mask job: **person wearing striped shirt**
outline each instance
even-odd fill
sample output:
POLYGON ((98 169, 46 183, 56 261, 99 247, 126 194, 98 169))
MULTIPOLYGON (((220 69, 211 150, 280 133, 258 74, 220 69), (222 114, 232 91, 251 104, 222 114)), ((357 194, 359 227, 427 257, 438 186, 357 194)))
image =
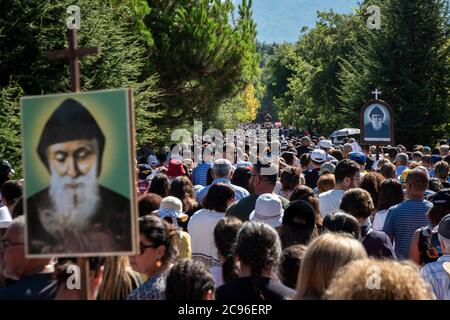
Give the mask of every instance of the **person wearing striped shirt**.
MULTIPOLYGON (((437 299, 442 300, 450 300, 450 214, 449 214, 443 218, 439 224, 438 229, 438 235, 443 254, 437 261, 427 264, 422 268, 421 273, 422 277, 430 284, 437 299)), ((447 189, 448 191, 450 193, 450 189, 447 189)))
POLYGON ((193 169, 192 180, 194 185, 198 185, 205 186, 207 185, 206 180, 207 182, 207 175, 208 171, 213 165, 211 161, 204 161, 193 169))
POLYGON ((408 174, 405 182, 407 200, 397 205, 390 208, 387 214, 383 230, 390 238, 392 242, 395 242, 395 252, 399 260, 409 258, 409 251, 413 236, 416 230, 431 223, 426 214, 432 206, 432 203, 424 199, 424 194, 428 187, 428 175, 425 168, 417 167, 408 174))

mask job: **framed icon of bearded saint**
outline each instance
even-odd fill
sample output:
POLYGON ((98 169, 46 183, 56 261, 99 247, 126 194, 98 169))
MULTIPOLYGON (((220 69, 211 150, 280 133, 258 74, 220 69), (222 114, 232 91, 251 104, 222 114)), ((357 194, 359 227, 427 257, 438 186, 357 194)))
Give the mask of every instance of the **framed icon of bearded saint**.
POLYGON ((392 109, 387 103, 381 100, 371 100, 364 105, 361 110, 360 119, 361 144, 385 145, 394 144, 394 121, 392 109))
POLYGON ((24 188, 24 206, 26 218, 25 233, 25 249, 28 257, 105 256, 116 255, 128 255, 136 253, 137 231, 137 213, 136 204, 134 146, 134 113, 131 89, 116 89, 103 91, 23 97, 21 101, 22 143, 25 183, 24 188))

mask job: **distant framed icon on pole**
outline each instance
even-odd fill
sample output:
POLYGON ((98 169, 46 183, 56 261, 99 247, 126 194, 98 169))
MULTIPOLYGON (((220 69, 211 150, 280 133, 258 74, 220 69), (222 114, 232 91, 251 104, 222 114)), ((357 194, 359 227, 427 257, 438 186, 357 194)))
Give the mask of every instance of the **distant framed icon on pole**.
POLYGON ((360 140, 361 144, 368 145, 394 145, 394 119, 392 109, 387 103, 381 100, 370 100, 362 107, 360 115, 360 133, 361 131, 360 140))

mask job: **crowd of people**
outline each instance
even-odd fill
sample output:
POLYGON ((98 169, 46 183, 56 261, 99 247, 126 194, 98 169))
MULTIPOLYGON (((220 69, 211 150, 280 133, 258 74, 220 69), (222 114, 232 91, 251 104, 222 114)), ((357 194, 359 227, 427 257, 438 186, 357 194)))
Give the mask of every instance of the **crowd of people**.
MULTIPOLYGON (((225 141, 226 158, 207 157, 200 162, 193 158, 178 159, 170 156, 170 147, 165 147, 158 151, 144 150, 137 158, 137 177, 139 245, 137 255, 130 256, 89 258, 90 298, 103 300, 250 300, 385 299, 400 300, 431 299, 450 300, 450 157, 448 141, 442 141, 435 147, 415 145, 408 149, 402 145, 381 147, 379 155, 375 146, 360 146, 353 138, 338 146, 324 137, 312 138, 292 128, 280 129, 279 154, 274 152, 272 143, 258 160, 251 163, 247 145, 240 159, 233 143, 225 141)), ((0 211, 1 249, 0 299, 82 299, 81 292, 67 287, 70 268, 79 263, 78 258, 50 259, 26 258, 24 244, 25 224, 21 181, 7 160, 0 163, 1 205, 0 211)), ((207 149, 210 142, 204 142, 201 149, 207 149)))

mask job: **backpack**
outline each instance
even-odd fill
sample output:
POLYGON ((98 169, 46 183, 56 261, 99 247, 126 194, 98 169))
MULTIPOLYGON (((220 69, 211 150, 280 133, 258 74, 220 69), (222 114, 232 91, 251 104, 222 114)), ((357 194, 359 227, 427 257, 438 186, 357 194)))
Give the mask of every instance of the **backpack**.
POLYGON ((442 249, 440 245, 438 237, 438 233, 433 231, 434 225, 427 225, 429 226, 421 227, 419 235, 418 244, 421 262, 424 264, 437 261, 442 255, 442 249))

